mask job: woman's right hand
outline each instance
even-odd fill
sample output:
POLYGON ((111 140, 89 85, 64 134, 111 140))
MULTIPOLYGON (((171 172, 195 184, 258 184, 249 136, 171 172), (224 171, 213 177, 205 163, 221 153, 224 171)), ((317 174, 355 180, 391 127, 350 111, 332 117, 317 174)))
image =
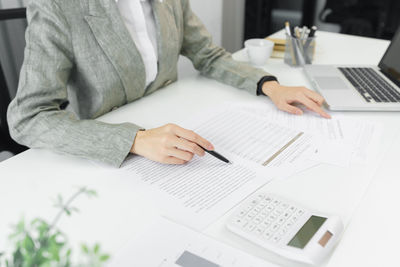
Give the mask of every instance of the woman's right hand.
POLYGON ((195 154, 199 156, 204 156, 205 153, 201 146, 208 150, 215 150, 211 143, 194 132, 190 130, 185 129, 174 124, 168 124, 161 127, 143 131, 138 131, 133 145, 131 149, 131 153, 136 154, 161 163, 170 164, 183 164, 191 160, 195 154))

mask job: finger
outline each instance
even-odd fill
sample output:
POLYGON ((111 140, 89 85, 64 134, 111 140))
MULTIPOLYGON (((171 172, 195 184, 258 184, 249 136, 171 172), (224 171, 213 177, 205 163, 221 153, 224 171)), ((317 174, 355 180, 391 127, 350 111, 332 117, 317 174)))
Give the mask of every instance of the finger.
POLYGON ((305 105, 306 107, 322 116, 322 117, 326 118, 330 118, 332 117, 328 114, 319 106, 313 101, 308 98, 309 97, 303 96, 305 97, 300 97, 297 101, 305 105))
POLYGON ((305 95, 311 99, 315 102, 320 106, 324 103, 325 99, 319 94, 306 88, 305 92, 304 90, 305 95))
POLYGON ((164 161, 163 162, 163 163, 168 164, 180 165, 183 164, 187 163, 187 161, 173 157, 174 156, 168 156, 170 157, 166 157, 164 161))
POLYGON ((190 152, 182 150, 175 148, 171 148, 167 150, 168 156, 171 156, 176 158, 181 159, 185 161, 189 161, 193 158, 194 154, 190 152))
POLYGON ((292 105, 286 103, 286 104, 283 105, 279 108, 282 110, 287 112, 291 114, 300 115, 304 114, 303 113, 303 111, 299 108, 292 105))
POLYGON ((214 148, 212 144, 208 141, 199 135, 194 132, 190 130, 188 130, 178 126, 174 128, 174 133, 178 136, 183 138, 187 140, 197 144, 206 149, 210 150, 214 150, 214 148))
POLYGON ((204 156, 205 153, 203 149, 198 146, 198 145, 183 138, 179 138, 177 137, 175 141, 175 147, 181 150, 184 150, 195 154, 199 156, 204 156))

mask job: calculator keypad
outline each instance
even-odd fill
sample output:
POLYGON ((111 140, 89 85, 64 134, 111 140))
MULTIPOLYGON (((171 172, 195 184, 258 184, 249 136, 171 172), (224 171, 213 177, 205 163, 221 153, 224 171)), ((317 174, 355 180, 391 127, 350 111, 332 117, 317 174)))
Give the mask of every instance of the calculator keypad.
POLYGON ((259 194, 247 204, 240 207, 234 216, 231 222, 235 227, 265 242, 271 242, 276 243, 280 241, 284 236, 306 212, 302 209, 294 206, 279 199, 276 199, 270 196, 263 194, 259 194))

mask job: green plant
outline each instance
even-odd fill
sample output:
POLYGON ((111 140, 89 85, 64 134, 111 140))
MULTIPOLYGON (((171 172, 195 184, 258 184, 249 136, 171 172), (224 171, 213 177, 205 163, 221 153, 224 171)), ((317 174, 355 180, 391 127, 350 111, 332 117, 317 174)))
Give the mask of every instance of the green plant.
POLYGON ((109 255, 102 253, 99 244, 95 244, 92 248, 84 244, 81 247, 82 253, 81 262, 73 264, 71 259, 72 251, 67 242, 67 237, 56 226, 63 215, 71 216, 71 214, 80 211, 71 205, 76 198, 82 194, 91 197, 98 196, 95 191, 82 187, 68 199, 64 203, 62 195, 58 195, 55 206, 60 210, 50 224, 43 219, 37 218, 26 224, 24 218, 14 227, 14 231, 9 238, 13 242, 14 248, 10 255, 0 252, 0 267, 3 263, 7 267, 57 267, 84 266, 101 267, 109 259, 109 255))

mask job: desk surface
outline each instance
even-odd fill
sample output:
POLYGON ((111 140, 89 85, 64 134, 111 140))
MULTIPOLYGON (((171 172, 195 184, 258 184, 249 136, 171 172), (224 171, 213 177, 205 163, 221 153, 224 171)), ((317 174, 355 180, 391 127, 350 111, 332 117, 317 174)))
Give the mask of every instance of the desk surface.
MULTIPOLYGON (((154 204, 141 201, 140 191, 132 187, 131 182, 128 178, 115 175, 115 170, 87 161, 42 150, 30 150, 0 164, 0 251, 6 246, 6 238, 10 231, 10 224, 16 222, 23 216, 28 219, 34 217, 51 218, 56 211, 52 208, 51 197, 55 197, 58 193, 69 194, 74 191, 76 185, 86 185, 98 191, 100 198, 92 200, 80 198, 76 204, 81 210, 81 214, 61 220, 60 228, 69 235, 70 242, 76 247, 83 241, 91 243, 100 242, 106 251, 114 255, 129 239, 134 238, 147 223, 160 213, 154 204)), ((398 228, 400 217, 396 211, 400 196, 394 191, 400 186, 400 182, 397 178, 400 168, 396 163, 400 146, 399 134, 400 116, 394 112, 343 113, 348 116, 382 123, 385 128, 382 139, 382 154, 376 156, 376 162, 367 166, 355 164, 346 168, 323 165, 305 171, 287 179, 274 181, 264 187, 264 190, 291 198, 316 209, 340 215, 347 225, 345 234, 326 266, 394 266, 398 261, 395 249, 400 232, 398 228)), ((134 122, 147 128, 158 126, 170 122, 177 122, 205 108, 216 105, 223 101, 247 103, 262 102, 266 105, 272 105, 267 98, 251 96, 247 93, 199 76, 195 76, 178 82, 145 98, 120 108, 102 117, 101 121, 112 122, 134 122)), ((376 65, 388 45, 387 41, 320 32, 318 36, 316 63, 352 64, 356 63, 376 65)), ((257 256, 285 266, 293 266, 293 263, 279 258, 229 233, 223 226, 229 213, 204 230, 207 234, 257 256)), ((293 68, 283 64, 282 60, 271 59, 265 67, 266 70, 276 75, 282 84, 310 86, 301 69, 293 68)), ((242 50, 233 56, 239 60, 247 60, 242 50)))

